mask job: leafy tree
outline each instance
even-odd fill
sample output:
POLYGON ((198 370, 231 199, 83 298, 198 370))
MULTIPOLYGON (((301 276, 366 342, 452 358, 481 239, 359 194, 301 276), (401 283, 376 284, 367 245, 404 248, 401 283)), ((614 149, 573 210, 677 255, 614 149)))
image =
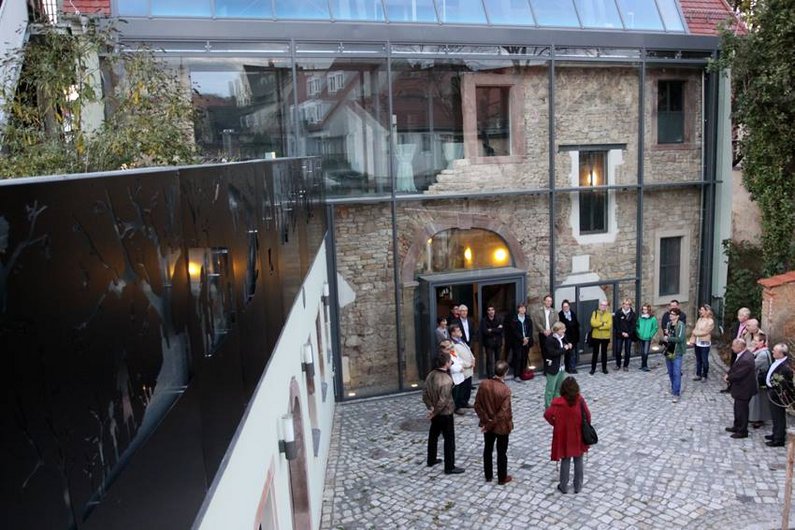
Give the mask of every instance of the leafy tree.
POLYGON ((89 20, 83 28, 73 31, 68 26, 39 24, 29 43, 3 60, 22 63, 19 82, 4 98, 4 109, 7 120, 0 134, 0 178, 108 170, 140 166, 186 164, 194 161, 194 145, 192 129, 193 110, 190 99, 176 76, 148 49, 118 52, 116 24, 89 20), (102 123, 93 127, 86 115, 91 106, 105 110, 106 117, 102 123), (120 78, 107 95, 103 94, 101 81, 116 73, 120 78))
POLYGON ((758 0, 751 2, 737 2, 749 27, 747 34, 739 35, 726 31, 722 35, 723 51, 718 67, 731 68, 734 93, 734 116, 741 129, 740 152, 743 159, 744 183, 754 201, 758 202, 762 217, 762 274, 773 275, 786 271, 795 265, 793 242, 795 229, 795 126, 795 3, 790 0, 758 0))

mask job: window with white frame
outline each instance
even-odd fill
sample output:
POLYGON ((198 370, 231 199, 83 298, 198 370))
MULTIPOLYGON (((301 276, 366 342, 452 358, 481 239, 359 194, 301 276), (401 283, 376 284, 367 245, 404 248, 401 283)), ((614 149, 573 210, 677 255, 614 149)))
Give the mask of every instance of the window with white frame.
POLYGON ((322 86, 321 78, 316 76, 310 76, 307 81, 307 93, 309 97, 315 96, 320 94, 322 86))
POLYGON ((327 84, 327 90, 329 94, 334 94, 343 89, 344 85, 344 72, 333 72, 326 75, 327 84))

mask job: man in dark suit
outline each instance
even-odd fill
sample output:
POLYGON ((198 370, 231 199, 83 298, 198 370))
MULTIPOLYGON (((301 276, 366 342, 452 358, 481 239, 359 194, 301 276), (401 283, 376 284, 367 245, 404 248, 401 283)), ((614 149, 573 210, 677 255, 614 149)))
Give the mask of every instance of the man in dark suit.
POLYGON ((781 447, 785 446, 786 428, 786 409, 795 401, 795 387, 793 387, 793 371, 790 365, 788 347, 784 342, 774 345, 773 352, 774 361, 767 372, 766 379, 767 392, 771 414, 773 427, 772 434, 766 436, 767 440, 766 445, 772 447, 781 447))
POLYGON ((545 395, 545 410, 550 406, 552 399, 560 394, 560 388, 565 376, 565 372, 562 365, 565 354, 572 348, 572 344, 568 343, 565 338, 565 334, 566 328, 564 323, 557 322, 552 325, 550 336, 546 338, 546 345, 543 350, 544 368, 544 373, 546 378, 545 395))
POLYGON ((730 385, 730 392, 734 402, 734 422, 732 426, 726 427, 726 431, 731 432, 731 438, 748 438, 748 430, 749 404, 751 397, 758 392, 754 359, 753 354, 746 348, 746 342, 742 339, 733 339, 731 347, 733 352, 737 354, 736 360, 724 377, 724 381, 730 385))
POLYGON ((485 358, 486 375, 493 378, 495 367, 495 360, 499 360, 499 356, 501 351, 503 338, 503 322, 501 317, 497 315, 494 306, 488 306, 486 316, 481 319, 479 330, 480 342, 485 358))
POLYGON ((449 323, 450 326, 456 324, 460 326, 462 333, 462 339, 471 349, 471 340, 475 330, 472 321, 468 316, 468 307, 461 303, 458 307, 458 311, 459 315, 457 319, 449 323))
POLYGON ((565 337, 567 342, 572 343, 572 349, 568 350, 565 356, 565 369, 567 373, 576 374, 578 369, 576 369, 578 358, 578 347, 580 340, 580 325, 576 314, 571 308, 569 300, 564 300, 561 306, 561 310, 558 314, 558 320, 564 323, 566 327, 565 337))
MULTIPOLYGON (((745 338, 746 334, 747 322, 750 319, 751 313, 748 308, 743 307, 738 310, 737 316, 737 320, 733 325, 730 332, 733 339, 736 338, 745 338)), ((736 361, 736 354, 732 349, 730 361, 730 366, 736 361)), ((728 386, 725 388, 720 390, 721 393, 728 393, 730 389, 728 386)))
POLYGON ((528 353, 533 344, 531 319, 526 315, 526 304, 520 303, 517 307, 517 313, 511 320, 508 331, 508 338, 511 350, 513 371, 514 371, 514 381, 521 381, 520 377, 526 368, 527 364, 528 353))

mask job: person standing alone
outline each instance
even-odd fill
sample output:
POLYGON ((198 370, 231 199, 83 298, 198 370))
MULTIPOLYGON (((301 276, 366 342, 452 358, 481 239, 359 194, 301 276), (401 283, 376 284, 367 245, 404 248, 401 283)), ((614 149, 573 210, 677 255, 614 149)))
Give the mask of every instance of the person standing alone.
POLYGON ((431 467, 442 462, 437 457, 437 449, 439 434, 444 437, 444 473, 449 474, 461 474, 465 470, 455 466, 455 441, 453 411, 454 407, 452 395, 453 382, 448 372, 452 362, 448 352, 440 352, 435 361, 435 367, 426 378, 423 393, 423 401, 428 410, 427 418, 431 421, 427 446, 427 466, 431 467))
POLYGON ((574 460, 574 492, 579 493, 583 485, 583 455, 588 449, 583 440, 582 431, 583 413, 590 424, 591 415, 585 400, 581 397, 579 387, 574 377, 568 376, 562 383, 560 391, 560 397, 556 397, 545 411, 544 417, 553 427, 553 434, 551 452, 551 460, 560 462, 560 479, 557 489, 564 494, 568 493, 568 486, 571 461, 574 460))
POLYGON ((503 485, 512 481, 512 476, 507 474, 507 451, 509 440, 509 435, 513 429, 511 398, 511 391, 504 380, 509 368, 508 362, 498 361, 495 367, 495 376, 480 383, 477 393, 474 408, 480 420, 479 424, 484 437, 484 447, 483 456, 485 480, 490 483, 493 479, 493 465, 492 454, 496 441, 497 455, 497 470, 498 484, 503 485))

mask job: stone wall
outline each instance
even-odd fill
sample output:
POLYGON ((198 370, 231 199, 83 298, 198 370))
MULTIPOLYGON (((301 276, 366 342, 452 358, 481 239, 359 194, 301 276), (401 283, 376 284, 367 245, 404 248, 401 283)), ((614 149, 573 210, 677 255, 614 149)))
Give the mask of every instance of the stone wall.
POLYGON ((341 334, 343 380, 347 389, 354 389, 366 394, 368 386, 380 391, 396 390, 397 386, 396 323, 393 273, 391 212, 388 204, 373 205, 335 206, 335 223, 334 230, 340 311, 339 323, 341 334))
POLYGON ((795 337, 795 291, 795 270, 786 273, 757 281, 763 287, 762 300, 762 310, 761 327, 768 333, 768 343, 773 344, 779 342, 789 342, 792 349, 793 336, 795 337))
POLYGON ((645 91, 645 128, 644 141, 646 149, 644 159, 644 182, 649 183, 690 182, 701 180, 702 141, 703 137, 702 120, 702 70, 691 69, 650 68, 647 71, 645 91), (657 88, 659 80, 683 80, 685 84, 685 142, 680 144, 657 144, 657 88))

